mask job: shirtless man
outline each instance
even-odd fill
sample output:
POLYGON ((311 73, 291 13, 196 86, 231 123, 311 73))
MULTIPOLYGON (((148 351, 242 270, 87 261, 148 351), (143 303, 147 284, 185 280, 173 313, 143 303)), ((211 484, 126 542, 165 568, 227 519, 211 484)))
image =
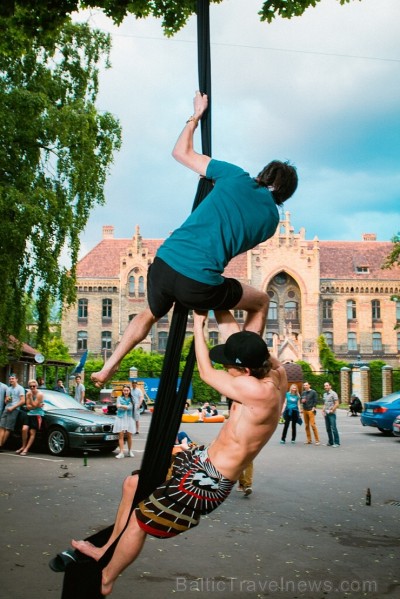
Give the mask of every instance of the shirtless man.
POLYGON ((274 160, 265 166, 255 179, 239 167, 196 152, 193 145, 194 133, 208 105, 207 96, 197 92, 194 99, 194 114, 188 120, 173 149, 173 157, 189 169, 214 181, 213 189, 181 226, 176 229, 159 248, 155 258, 148 271, 147 282, 148 307, 131 320, 115 350, 99 372, 94 372, 91 377, 96 386, 101 387, 117 370, 123 357, 147 336, 153 325, 172 308, 175 300, 188 309, 199 310, 214 310, 218 322, 218 311, 235 309, 247 311, 244 329, 263 335, 270 297, 266 293, 222 275, 226 266, 232 258, 252 248, 274 235, 279 222, 278 208, 296 191, 298 179, 295 168, 288 163, 274 160))
MULTIPOLYGON (((216 438, 207 448, 202 447, 177 453, 171 477, 135 508, 119 541, 112 558, 102 572, 101 594, 109 595, 119 574, 136 559, 142 549, 147 533, 162 539, 172 537, 198 524, 201 515, 209 513, 225 500, 246 466, 254 459, 271 437, 278 423, 287 387, 286 372, 277 360, 269 355, 267 345, 257 334, 249 331, 239 331, 229 336, 226 343, 208 350, 203 331, 206 315, 196 313, 194 317, 194 333, 197 362, 201 379, 223 395, 233 399, 229 420, 225 421, 216 438), (210 360, 225 365, 225 370, 215 370, 210 360), (193 474, 187 476, 189 469, 193 474)), ((105 546, 98 548, 86 541, 72 541, 73 547, 98 561, 123 529, 127 520, 139 478, 136 473, 126 479, 113 533, 105 546)), ((233 317, 228 313, 224 316, 225 330, 238 330, 237 325, 232 323, 233 317)))

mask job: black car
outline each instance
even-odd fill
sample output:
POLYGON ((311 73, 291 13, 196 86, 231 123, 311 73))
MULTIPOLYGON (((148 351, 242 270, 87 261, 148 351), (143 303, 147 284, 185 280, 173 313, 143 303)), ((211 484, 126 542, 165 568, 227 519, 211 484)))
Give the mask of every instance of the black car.
MULTIPOLYGON (((45 414, 42 421, 41 429, 37 432, 34 447, 41 445, 46 447, 50 454, 58 456, 65 454, 69 450, 96 450, 104 452, 112 452, 118 445, 118 434, 112 432, 115 420, 112 416, 107 416, 87 409, 70 396, 64 393, 43 389, 45 414)), ((20 428, 15 431, 20 434, 20 428)))

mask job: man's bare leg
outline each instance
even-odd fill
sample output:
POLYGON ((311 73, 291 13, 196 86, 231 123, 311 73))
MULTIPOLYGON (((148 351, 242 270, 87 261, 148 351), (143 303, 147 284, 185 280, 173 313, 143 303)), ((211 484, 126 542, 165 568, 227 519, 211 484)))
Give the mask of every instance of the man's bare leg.
POLYGON ((110 379, 117 370, 121 361, 129 351, 130 351, 147 336, 150 331, 152 326, 159 320, 154 316, 149 308, 147 308, 131 320, 114 352, 106 362, 101 370, 92 374, 91 379, 97 387, 103 386, 106 381, 110 379))
POLYGON ((140 553, 142 549, 147 535, 139 526, 134 512, 132 513, 127 527, 118 543, 113 556, 108 565, 102 570, 102 584, 101 591, 104 596, 111 594, 114 582, 124 569, 135 560, 140 553))
POLYGON ((101 547, 97 547, 88 541, 80 541, 72 540, 72 546, 84 554, 98 561, 121 533, 126 524, 131 508, 133 499, 137 488, 138 480, 137 474, 126 478, 123 484, 122 495, 121 501, 117 513, 113 531, 107 543, 101 547))
POLYGON ((243 285, 242 283, 243 294, 241 299, 234 309, 239 309, 247 311, 247 316, 243 328, 245 330, 252 331, 262 336, 264 333, 269 304, 269 298, 266 293, 259 291, 248 285, 243 285))
POLYGON ((222 311, 214 311, 215 317, 217 321, 219 330, 221 334, 223 341, 227 340, 229 336, 240 331, 240 328, 237 322, 231 312, 227 310, 222 311))

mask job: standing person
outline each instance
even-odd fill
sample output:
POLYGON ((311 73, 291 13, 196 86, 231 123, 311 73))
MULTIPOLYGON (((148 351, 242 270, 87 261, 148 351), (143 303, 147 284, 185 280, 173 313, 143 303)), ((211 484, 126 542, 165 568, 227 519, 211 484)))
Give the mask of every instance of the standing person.
POLYGON ((244 493, 244 496, 247 497, 253 492, 252 488, 253 484, 253 478, 254 466, 252 461, 242 472, 238 480, 238 486, 237 490, 244 493))
POLYGON ((54 386, 54 391, 60 392, 63 393, 67 393, 62 379, 57 379, 57 383, 55 387, 54 386))
POLYGON ((300 395, 296 384, 290 385, 290 390, 286 394, 285 401, 282 412, 284 420, 284 426, 280 443, 285 445, 286 441, 286 437, 290 422, 291 424, 291 432, 292 434, 291 443, 295 444, 296 438, 297 425, 300 415, 300 395))
POLYGON ((25 391, 23 387, 18 384, 18 379, 15 374, 11 374, 9 377, 10 384, 6 391, 5 406, 0 421, 0 449, 5 444, 10 434, 14 430, 21 406, 25 404, 25 391))
POLYGON ((316 409, 318 398, 316 391, 312 389, 308 382, 303 382, 303 391, 301 395, 301 403, 303 410, 303 415, 307 440, 304 444, 312 444, 311 428, 314 434, 315 444, 320 445, 319 433, 315 421, 316 409))
POLYGON ((328 441, 327 445, 336 448, 340 446, 340 440, 336 420, 336 411, 339 405, 339 399, 337 393, 332 388, 330 382, 324 382, 324 391, 323 400, 324 404, 322 413, 325 419, 326 430, 328 435, 328 441))
POLYGON ((22 447, 15 452, 22 456, 26 456, 35 439, 37 430, 40 430, 42 422, 42 418, 45 413, 43 409, 44 401, 43 393, 39 390, 37 381, 33 379, 28 382, 29 389, 26 394, 26 408, 27 412, 24 415, 22 429, 22 447))
POLYGON ((72 541, 74 548, 91 557, 98 560, 123 529, 128 519, 128 524, 119 541, 112 558, 102 572, 101 594, 109 595, 118 576, 141 553, 147 534, 162 538, 173 537, 197 525, 202 515, 210 513, 226 499, 242 472, 253 460, 270 439, 277 426, 287 385, 286 372, 280 363, 269 355, 268 347, 258 334, 248 331, 241 331, 229 336, 225 344, 213 347, 209 353, 203 331, 205 316, 201 314, 194 314, 194 333, 197 362, 201 379, 219 392, 233 400, 230 417, 224 422, 217 436, 209 446, 179 452, 176 456, 171 478, 156 489, 149 498, 140 502, 129 518, 132 499, 136 491, 138 480, 137 474, 128 477, 123 484, 123 493, 113 533, 105 546, 99 548, 86 541, 72 541), (224 365, 224 370, 215 370, 211 361, 224 365))
POLYGON ((140 416, 140 411, 144 398, 143 392, 141 390, 137 385, 137 381, 133 379, 132 384, 132 392, 131 392, 133 400, 134 406, 134 414, 133 412, 136 428, 135 434, 139 434, 140 416))
POLYGON ((76 402, 77 400, 80 404, 84 405, 85 399, 85 387, 81 381, 82 381, 81 376, 78 374, 75 378, 76 385, 75 390, 75 395, 74 395, 76 402))
POLYGON ((7 389, 7 385, 1 382, 0 383, 0 418, 5 406, 5 401, 7 389))
POLYGON ((232 258, 251 249, 274 235, 279 222, 278 206, 282 205, 296 190, 298 181, 296 169, 287 162, 271 161, 254 179, 239 166, 215 160, 194 151, 193 143, 194 133, 208 105, 208 97, 197 92, 194 99, 194 113, 187 121, 174 147, 173 157, 186 167, 214 182, 213 189, 181 226, 168 237, 158 250, 154 261, 149 268, 147 282, 148 307, 131 320, 115 350, 100 371, 92 374, 92 379, 97 386, 102 386, 118 368, 120 362, 124 356, 146 337, 154 324, 171 309, 176 300, 187 309, 204 310, 214 310, 216 318, 219 323, 218 312, 233 309, 245 310, 247 314, 244 329, 263 334, 269 302, 268 295, 236 280, 224 277, 222 273, 232 258))
POLYGON ((43 377, 38 377, 37 380, 37 384, 39 389, 46 389, 46 386, 45 381, 43 377))
POLYGON ((126 433, 128 448, 128 457, 135 457, 132 448, 132 435, 134 431, 134 420, 133 418, 134 402, 131 392, 131 387, 125 384, 122 388, 122 395, 118 397, 116 402, 117 412, 115 422, 113 429, 113 433, 119 433, 119 452, 115 457, 118 459, 125 457, 124 448, 124 438, 126 433))

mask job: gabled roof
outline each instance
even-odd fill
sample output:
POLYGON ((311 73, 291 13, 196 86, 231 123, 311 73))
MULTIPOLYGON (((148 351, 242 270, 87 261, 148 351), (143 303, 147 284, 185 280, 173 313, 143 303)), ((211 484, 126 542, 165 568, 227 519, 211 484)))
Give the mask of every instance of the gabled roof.
POLYGON ((350 279, 389 280, 400 278, 400 268, 396 267, 391 269, 382 269, 383 264, 393 248, 392 242, 363 241, 359 242, 345 241, 320 241, 320 279, 350 279))
MULTIPOLYGON (((122 256, 126 254, 128 250, 132 245, 132 239, 104 239, 77 263, 77 277, 82 278, 119 278, 120 270, 120 260, 122 256)), ((148 250, 150 256, 154 257, 157 249, 162 244, 163 240, 159 239, 142 239, 142 248, 148 250)))
MULTIPOLYGON (((391 242, 363 241, 359 242, 347 241, 319 241, 320 255, 320 279, 389 280, 400 278, 400 267, 382 270, 382 265, 394 246, 391 242), (362 270, 357 273, 357 268, 362 270)), ((120 239, 108 238, 101 241, 84 257, 77 263, 77 277, 93 279, 110 278, 119 279, 121 257, 125 255, 133 245, 133 239, 120 239)), ((226 269, 224 274, 229 277, 234 277, 240 280, 247 280, 247 254, 241 254, 232 260, 226 269)), ((141 238, 141 247, 148 252, 149 257, 153 258, 157 250, 164 241, 160 239, 147 239, 141 238)), ((311 248, 313 243, 309 242, 311 248)))

